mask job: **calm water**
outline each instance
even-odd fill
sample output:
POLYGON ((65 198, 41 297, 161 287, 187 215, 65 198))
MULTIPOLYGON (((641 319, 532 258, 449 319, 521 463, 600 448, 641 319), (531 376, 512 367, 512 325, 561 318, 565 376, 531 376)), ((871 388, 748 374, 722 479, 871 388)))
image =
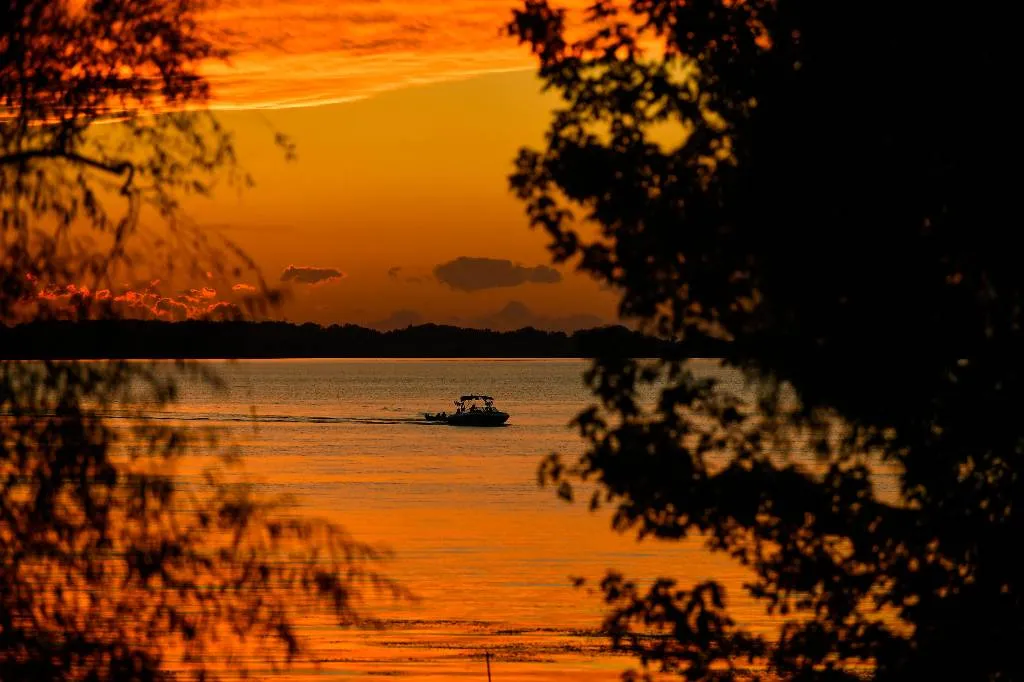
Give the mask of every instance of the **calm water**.
POLYGON ((491 651, 494 680, 614 680, 632 661, 605 651, 603 640, 592 633, 603 613, 596 597, 570 587, 569 576, 599 577, 612 566, 640 579, 670 574, 685 584, 714 576, 723 581, 742 621, 755 626, 767 626, 742 598, 741 583, 748 577, 727 560, 707 553, 699 543, 640 542, 611 532, 607 513, 590 514, 584 504, 568 505, 537 485, 536 470, 541 457, 549 452, 577 453, 582 442, 566 424, 590 398, 581 380, 583 361, 362 361, 250 361, 214 364, 228 385, 227 393, 215 393, 197 384, 186 384, 176 416, 224 428, 245 454, 246 471, 272 493, 290 493, 304 510, 342 523, 360 540, 390 546, 397 555, 385 570, 423 598, 419 604, 397 608, 382 602, 377 612, 389 622, 383 631, 344 631, 324 625, 307 627, 321 662, 318 670, 298 670, 295 677, 397 675, 413 679, 486 679, 482 652, 491 651), (500 429, 461 429, 424 423, 421 412, 451 409, 451 400, 464 392, 488 393, 511 415, 510 425, 500 429))

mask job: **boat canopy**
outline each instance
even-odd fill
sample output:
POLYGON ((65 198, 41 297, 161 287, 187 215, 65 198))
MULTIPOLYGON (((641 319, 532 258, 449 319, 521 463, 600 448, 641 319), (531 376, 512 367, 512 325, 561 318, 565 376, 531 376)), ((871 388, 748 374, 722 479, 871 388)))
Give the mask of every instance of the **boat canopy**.
POLYGON ((464 402, 468 401, 477 400, 493 401, 495 399, 491 396, 479 395, 465 395, 460 397, 460 402, 464 402))

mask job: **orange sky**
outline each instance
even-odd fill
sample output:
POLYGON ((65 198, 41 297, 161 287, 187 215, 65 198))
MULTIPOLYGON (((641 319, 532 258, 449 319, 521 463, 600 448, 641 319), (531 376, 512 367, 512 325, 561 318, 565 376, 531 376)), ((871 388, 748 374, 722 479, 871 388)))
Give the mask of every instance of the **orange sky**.
POLYGON ((529 53, 501 33, 515 0, 450 0, 442 4, 413 0, 227 0, 214 19, 244 36, 245 43, 230 65, 210 67, 216 104, 228 126, 236 131, 241 161, 256 178, 257 187, 240 197, 228 190, 188 206, 195 218, 226 231, 249 251, 273 281, 290 265, 343 271, 346 276, 315 285, 292 281, 293 296, 281 312, 287 319, 369 324, 390 319, 396 324, 419 320, 497 326, 584 326, 614 317, 614 300, 589 280, 565 270, 552 274, 544 235, 528 229, 522 205, 507 191, 507 178, 519 146, 541 143, 553 99, 541 94, 529 53), (289 164, 272 142, 274 129, 289 134, 298 145, 298 161, 289 164), (443 283, 434 268, 446 264, 443 283))

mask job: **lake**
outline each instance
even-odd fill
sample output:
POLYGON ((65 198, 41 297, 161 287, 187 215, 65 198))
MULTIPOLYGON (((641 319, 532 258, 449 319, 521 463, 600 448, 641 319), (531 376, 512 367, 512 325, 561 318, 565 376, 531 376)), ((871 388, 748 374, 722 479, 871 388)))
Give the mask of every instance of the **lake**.
POLYGON ((633 661, 607 651, 605 640, 594 634, 603 614, 599 598, 570 586, 570 575, 597 578, 613 567, 641 580, 668 574, 686 584, 713 577, 724 583, 741 623, 764 628, 770 624, 743 599, 741 584, 748 577, 729 560, 706 551, 698 540, 682 542, 637 541, 610 531, 609 512, 590 513, 585 504, 567 504, 536 483, 539 460, 549 452, 579 453, 583 442, 567 424, 590 397, 580 376, 587 363, 579 360, 282 360, 214 362, 228 390, 218 393, 198 383, 183 383, 182 399, 168 415, 202 426, 218 425, 243 453, 246 472, 270 493, 290 493, 301 510, 342 523, 358 540, 389 546, 396 554, 385 570, 422 598, 417 604, 399 606, 377 601, 376 614, 386 620, 384 630, 341 630, 326 623, 305 625, 320 666, 294 669, 292 678, 399 676, 409 679, 486 679, 484 652, 490 652, 494 680, 615 680, 633 661), (496 429, 462 429, 426 423, 423 411, 451 410, 454 397, 473 392, 490 394, 511 417, 508 426, 496 429))

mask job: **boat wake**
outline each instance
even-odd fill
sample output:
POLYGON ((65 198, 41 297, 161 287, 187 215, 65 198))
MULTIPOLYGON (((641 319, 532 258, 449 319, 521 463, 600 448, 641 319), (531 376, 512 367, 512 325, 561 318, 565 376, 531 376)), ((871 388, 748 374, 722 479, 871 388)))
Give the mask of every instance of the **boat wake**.
MULTIPOLYGON (((159 413, 145 415, 146 419, 162 421, 220 423, 250 423, 254 424, 267 423, 326 424, 354 424, 408 426, 432 426, 445 425, 442 423, 425 421, 422 416, 394 417, 378 417, 370 416, 362 417, 283 415, 204 413, 159 413)), ((139 416, 122 413, 110 413, 103 416, 112 419, 136 420, 139 416)))

